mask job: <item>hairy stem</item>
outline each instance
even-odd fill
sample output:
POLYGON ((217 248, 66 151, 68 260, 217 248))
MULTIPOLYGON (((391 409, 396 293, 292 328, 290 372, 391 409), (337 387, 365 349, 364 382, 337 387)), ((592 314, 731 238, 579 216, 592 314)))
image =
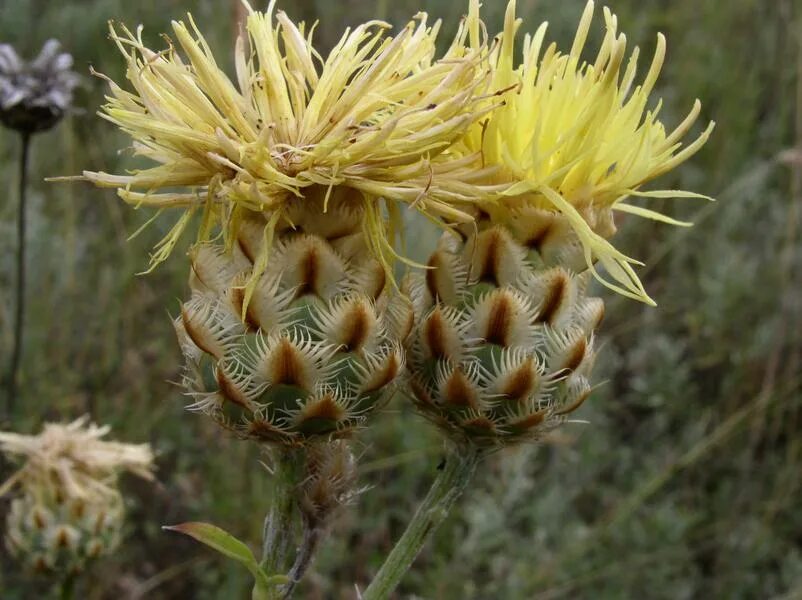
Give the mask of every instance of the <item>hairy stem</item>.
POLYGON ((26 275, 25 266, 26 244, 26 197, 30 141, 30 133, 21 133, 21 152, 19 168, 19 181, 17 227, 16 296, 15 320, 12 357, 8 375, 7 386, 6 415, 10 420, 13 414, 18 388, 19 369, 22 353, 23 343, 24 304, 26 275))
POLYGON ((261 567, 270 575, 286 572, 287 564, 287 559, 293 536, 293 515, 296 504, 296 489, 299 475, 298 471, 299 459, 298 452, 290 449, 280 449, 275 464, 274 481, 275 485, 270 507, 264 521, 262 556, 261 567))
POLYGON ((376 576, 362 595, 362 600, 385 600, 397 586, 430 536, 445 519, 473 476, 482 453, 476 449, 472 448, 466 451, 452 453, 447 457, 443 467, 404 533, 386 559, 376 576))

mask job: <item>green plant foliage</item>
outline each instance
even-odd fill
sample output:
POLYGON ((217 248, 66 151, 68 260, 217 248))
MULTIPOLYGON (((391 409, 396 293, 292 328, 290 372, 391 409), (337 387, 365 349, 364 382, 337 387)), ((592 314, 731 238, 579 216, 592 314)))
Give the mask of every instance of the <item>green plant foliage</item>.
POLYGON ((255 600, 269 597, 269 591, 272 587, 286 582, 286 577, 282 575, 275 575, 271 576, 265 573, 258 563, 252 552, 247 545, 217 526, 200 522, 190 522, 172 526, 165 526, 164 529, 184 534, 208 546, 223 555, 242 564, 253 576, 255 583, 253 596, 255 600))

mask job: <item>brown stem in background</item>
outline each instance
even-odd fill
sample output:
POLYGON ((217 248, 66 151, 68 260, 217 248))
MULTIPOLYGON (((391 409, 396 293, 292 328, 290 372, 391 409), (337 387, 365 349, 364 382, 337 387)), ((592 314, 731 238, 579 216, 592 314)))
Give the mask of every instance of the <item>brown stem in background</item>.
POLYGON ((9 420, 13 416, 18 388, 19 369, 23 348, 23 340, 24 306, 26 273, 25 268, 26 236, 26 191, 27 185, 30 139, 31 133, 21 133, 21 150, 19 180, 19 199, 17 221, 17 233, 18 239, 16 271, 16 306, 12 357, 7 382, 6 416, 9 420))

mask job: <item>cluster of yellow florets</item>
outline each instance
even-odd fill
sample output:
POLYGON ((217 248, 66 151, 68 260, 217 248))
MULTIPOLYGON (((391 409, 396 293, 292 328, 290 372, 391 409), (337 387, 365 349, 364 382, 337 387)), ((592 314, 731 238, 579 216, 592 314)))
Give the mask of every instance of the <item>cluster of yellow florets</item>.
MULTIPOLYGON (((558 212, 567 218, 583 245, 588 266, 596 273, 593 263, 599 260, 612 280, 598 279, 619 293, 652 303, 629 263, 638 263, 617 251, 606 239, 615 233, 612 211, 619 211, 678 225, 687 225, 648 209, 623 202, 628 197, 703 197, 696 194, 674 190, 643 192, 640 186, 684 162, 703 146, 714 127, 712 122, 693 143, 683 147, 682 140, 700 115, 701 105, 697 100, 687 117, 670 134, 658 117, 662 103, 649 107, 649 99, 665 58, 665 38, 659 33, 652 62, 642 82, 637 82, 639 47, 626 56, 626 36, 617 31, 617 18, 604 8, 605 35, 594 60, 582 58, 594 11, 593 1, 587 4, 570 51, 563 54, 554 43, 544 47, 546 23, 523 39, 523 60, 518 64, 514 58, 515 37, 522 22, 515 17, 515 0, 508 4, 503 32, 490 52, 494 89, 511 89, 504 101, 460 140, 471 151, 481 152, 485 164, 498 166, 493 182, 510 182, 502 197, 482 204, 499 221, 509 220, 519 206, 534 207, 558 212)), ((480 47, 478 0, 472 1, 470 17, 471 47, 480 47)))
MULTIPOLYGON (((509 3, 503 31, 488 43, 480 20, 478 0, 471 0, 469 14, 443 57, 437 58, 435 45, 440 23, 429 26, 423 13, 393 37, 387 33, 388 25, 375 20, 346 31, 325 60, 314 48, 310 32, 270 5, 265 14, 248 9, 247 38, 238 39, 235 52, 236 80, 224 75, 194 23, 173 22, 176 43, 161 51, 147 49, 140 34, 112 27, 112 36, 126 59, 131 92, 110 81, 111 93, 101 115, 131 135, 136 153, 152 160, 155 166, 123 175, 85 172, 83 177, 99 185, 117 187, 121 197, 132 204, 186 210, 153 257, 154 263, 164 260, 196 212, 202 214, 200 236, 206 240, 220 224, 229 247, 248 211, 266 214, 265 238, 269 240, 294 203, 302 203, 310 188, 343 186, 355 189, 364 202, 364 225, 372 252, 389 268, 399 203, 410 205, 443 225, 471 220, 476 206, 508 219, 509 206, 528 205, 564 214, 578 235, 591 268, 599 260, 610 278, 601 280, 620 293, 650 302, 628 259, 605 240, 615 232, 612 210, 680 224, 649 209, 623 202, 626 197, 696 196, 681 191, 642 191, 640 186, 685 161, 705 143, 713 123, 694 141, 683 148, 682 140, 701 112, 699 102, 673 132, 668 133, 658 117, 661 105, 647 106, 665 56, 665 39, 660 35, 651 65, 640 83, 637 76, 638 47, 626 58, 626 36, 618 33, 616 17, 604 8, 605 36, 593 61, 582 57, 594 10, 593 1, 586 6, 571 51, 562 54, 553 43, 544 48, 546 24, 524 37, 522 61, 515 61, 514 50, 519 21, 515 16, 515 0, 509 3)), ((257 274, 268 258, 257 261, 257 274)))
POLYGON ((154 165, 122 175, 86 171, 83 179, 116 189, 127 203, 184 212, 151 259, 154 264, 164 260, 197 214, 200 243, 193 252, 193 295, 176 323, 187 363, 185 382, 197 408, 251 436, 288 441, 347 432, 377 404, 365 401, 365 377, 377 348, 397 366, 381 381, 384 387, 401 373, 402 347, 421 408, 446 429, 483 435, 489 440, 535 438, 578 406, 588 393, 593 333, 601 318, 602 302, 585 295, 588 272, 616 292, 652 304, 632 266, 638 263, 612 246, 615 211, 687 226, 651 209, 626 202, 627 197, 703 197, 677 190, 643 191, 641 186, 687 160, 707 141, 712 123, 691 143, 682 142, 700 114, 699 101, 671 133, 659 121, 660 103, 649 103, 665 56, 665 39, 660 35, 646 75, 638 75, 639 48, 630 53, 612 12, 603 9, 605 33, 595 57, 584 56, 595 4, 588 2, 568 53, 545 41, 546 24, 524 37, 522 58, 516 57, 516 2, 509 2, 502 32, 491 38, 481 20, 479 0, 472 0, 449 48, 439 57, 435 46, 440 26, 419 14, 394 36, 384 22, 374 21, 347 30, 326 58, 317 53, 305 24, 296 25, 271 2, 265 13, 247 8, 246 34, 236 42, 234 79, 224 73, 192 20, 172 23, 175 41, 159 52, 145 47, 140 32, 113 25, 110 33, 126 60, 129 91, 113 82, 101 115, 132 136, 134 151, 154 165), (379 315, 399 293, 394 277, 395 239, 403 233, 402 206, 414 208, 447 232, 424 271, 405 288, 415 306, 401 328, 379 315), (513 329, 526 340, 492 334, 513 329), (344 310, 358 301, 360 311, 344 310))

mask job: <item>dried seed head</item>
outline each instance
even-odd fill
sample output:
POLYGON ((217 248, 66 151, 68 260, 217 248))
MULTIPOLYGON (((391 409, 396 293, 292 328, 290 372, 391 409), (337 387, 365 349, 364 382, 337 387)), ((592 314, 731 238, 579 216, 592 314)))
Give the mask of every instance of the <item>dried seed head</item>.
POLYGON ((7 432, 0 433, 0 449, 12 458, 23 457, 26 463, 2 486, 4 493, 17 486, 22 494, 12 500, 7 520, 6 543, 12 555, 36 571, 67 574, 82 570, 88 560, 112 550, 118 544, 123 518, 123 501, 116 484, 118 474, 126 470, 150 479, 153 457, 148 445, 133 445, 101 440, 108 431, 108 427, 98 427, 87 422, 87 417, 66 425, 48 423, 40 435, 30 436, 7 432))
POLYGON ((123 521, 123 502, 118 493, 106 496, 101 502, 76 499, 60 500, 45 490, 33 491, 26 489, 21 496, 12 500, 6 523, 6 545, 11 555, 32 571, 45 574, 71 574, 83 571, 89 562, 113 551, 119 543, 123 521))
POLYGON ((109 426, 98 427, 85 416, 68 424, 46 423, 39 435, 27 435, 10 432, 0 432, 0 451, 12 458, 21 458, 25 461, 21 469, 2 487, 4 492, 16 484, 27 490, 51 488, 55 497, 70 498, 101 498, 108 493, 114 495, 116 478, 120 472, 129 471, 145 478, 152 479, 153 455, 148 444, 135 445, 102 440, 110 430, 109 426))
POLYGON ((0 119, 6 126, 27 134, 50 129, 64 116, 72 102, 72 92, 79 82, 79 76, 72 71, 73 60, 70 54, 61 52, 59 42, 51 38, 46 42, 38 56, 32 62, 20 59, 13 47, 7 44, 0 44, 0 119))

